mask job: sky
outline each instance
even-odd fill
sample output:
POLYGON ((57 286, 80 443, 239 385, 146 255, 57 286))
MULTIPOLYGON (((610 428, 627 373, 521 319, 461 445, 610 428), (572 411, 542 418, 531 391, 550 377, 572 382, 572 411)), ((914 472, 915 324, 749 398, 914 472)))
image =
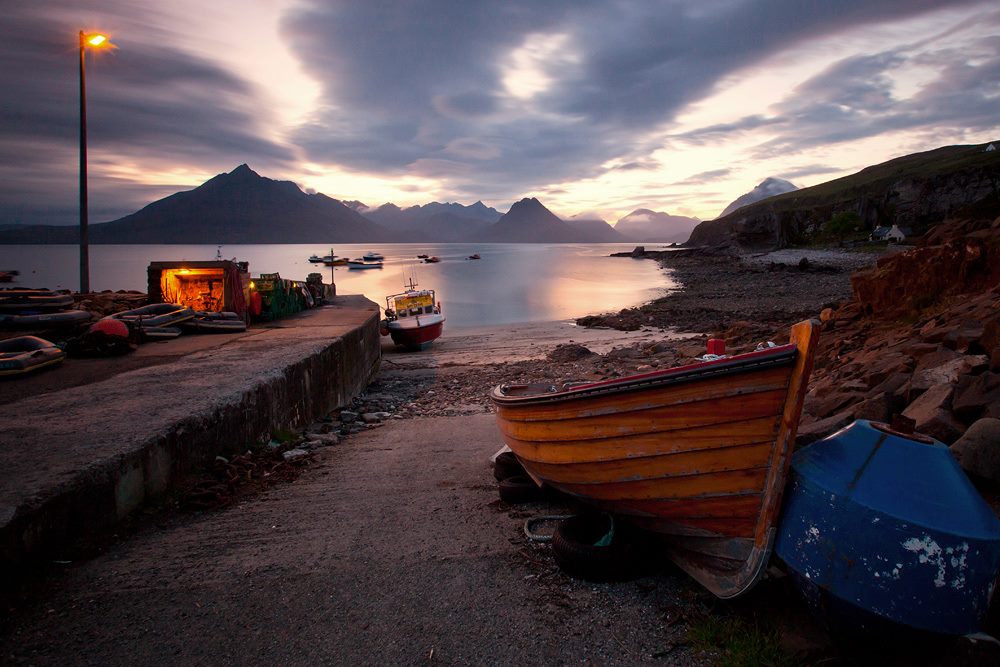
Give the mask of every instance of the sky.
POLYGON ((106 32, 116 48, 86 53, 90 222, 109 221, 245 163, 262 175, 345 200, 404 206, 434 201, 483 202, 503 211, 522 197, 537 197, 559 216, 601 217, 611 223, 639 207, 708 220, 767 177, 783 178, 800 187, 821 183, 895 157, 951 144, 975 144, 1000 139, 1000 5, 991 1, 901 0, 419 0, 177 0, 154 2, 139 0, 0 0, 4 37, 0 53, 0 224, 76 224, 79 219, 79 30, 106 32))

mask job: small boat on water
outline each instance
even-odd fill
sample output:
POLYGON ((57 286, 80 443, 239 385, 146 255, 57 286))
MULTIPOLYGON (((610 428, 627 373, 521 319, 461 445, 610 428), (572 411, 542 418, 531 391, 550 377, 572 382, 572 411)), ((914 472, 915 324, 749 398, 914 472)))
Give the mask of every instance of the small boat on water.
POLYGON ((424 259, 425 264, 426 263, 437 263, 441 261, 439 257, 435 256, 431 256, 424 259))
POLYGON ((416 256, 416 258, 421 259, 426 259, 430 256, 426 254, 420 254, 416 256))
POLYGON ((347 266, 349 270, 380 269, 384 267, 382 262, 367 262, 369 261, 355 259, 347 262, 347 266))
POLYGON ((0 311, 9 313, 53 311, 65 309, 71 307, 74 303, 72 295, 66 292, 59 292, 42 289, 1 289, 0 294, 0 311))
POLYGON ((884 635, 886 630, 905 628, 942 634, 960 635, 982 631, 1000 568, 1000 521, 970 482, 946 445, 913 431, 912 422, 887 425, 859 419, 846 428, 795 453, 774 552, 787 567, 805 599, 835 628, 884 635))
POLYGON ((719 598, 733 598, 752 588, 768 565, 788 465, 818 338, 819 322, 805 320, 792 328, 790 343, 739 355, 624 378, 558 387, 548 384, 501 384, 492 391, 500 434, 531 477, 540 485, 550 486, 658 535, 667 554, 685 571, 719 598))
POLYGON ((35 336, 22 336, 0 341, 0 376, 13 376, 24 375, 62 362, 65 357, 65 352, 51 342, 35 336))
POLYGON ((419 290, 411 278, 404 292, 386 296, 386 319, 381 322, 382 335, 389 335, 395 344, 411 350, 424 350, 442 334, 445 318, 441 312, 440 304, 436 302, 434 290, 419 290))
POLYGON ((481 259, 481 256, 477 253, 467 257, 466 259, 471 260, 477 260, 481 259))
POLYGON ((307 259, 311 263, 324 263, 328 261, 332 261, 333 257, 329 255, 324 256, 320 256, 313 254, 307 259))
POLYGON ((369 251, 369 252, 363 255, 362 257, 364 261, 371 262, 380 261, 378 262, 384 261, 384 256, 381 254, 373 251, 369 251))
POLYGON ((0 271, 0 283, 6 283, 13 282, 14 278, 20 274, 17 270, 7 270, 5 271, 0 271))

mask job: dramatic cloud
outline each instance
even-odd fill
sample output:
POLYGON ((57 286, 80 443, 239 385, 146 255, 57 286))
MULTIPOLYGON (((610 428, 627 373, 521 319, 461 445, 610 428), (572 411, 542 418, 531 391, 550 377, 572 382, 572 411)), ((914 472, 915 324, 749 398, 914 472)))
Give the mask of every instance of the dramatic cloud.
MULTIPOLYGON (((182 189, 168 183, 150 184, 143 176, 191 169, 210 174, 229 169, 247 159, 277 170, 289 164, 293 153, 286 147, 262 138, 255 118, 252 92, 242 79, 214 63, 174 47, 167 17, 144 12, 140 17, 131 3, 123 1, 99 3, 102 24, 128 25, 128 31, 116 40, 123 52, 88 53, 88 143, 90 148, 92 217, 97 220, 123 215, 149 202, 151 197, 182 189)), ((5 39, 0 87, 8 92, 0 109, 0 223, 18 222, 49 223, 71 222, 77 216, 79 128, 79 65, 77 32, 90 26, 97 11, 78 8, 79 3, 23 3, 4 9, 5 39)))
POLYGON ((352 0, 274 0, 267 2, 176 0, 154 10, 126 0, 45 0, 4 9, 5 41, 0 59, 0 83, 9 93, 0 107, 0 222, 74 222, 78 144, 76 30, 108 25, 122 49, 88 59, 93 219, 105 219, 129 212, 165 192, 183 189, 244 162, 265 175, 293 179, 331 195, 375 204, 392 199, 404 205, 434 200, 484 200, 496 206, 539 192, 561 211, 590 210, 616 220, 632 203, 661 203, 680 213, 705 217, 767 176, 822 177, 944 143, 996 139, 1000 76, 1000 14, 988 0, 849 0, 810 4, 795 0, 614 0, 359 2, 352 0))

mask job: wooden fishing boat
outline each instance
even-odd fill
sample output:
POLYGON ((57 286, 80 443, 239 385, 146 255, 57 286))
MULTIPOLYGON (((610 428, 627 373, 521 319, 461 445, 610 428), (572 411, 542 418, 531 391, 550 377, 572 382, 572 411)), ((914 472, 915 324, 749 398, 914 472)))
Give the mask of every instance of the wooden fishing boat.
POLYGON ((442 335, 445 318, 441 312, 440 304, 436 303, 434 290, 419 290, 411 278, 404 292, 386 296, 386 319, 381 322, 381 335, 389 335, 395 344, 411 350, 424 350, 442 335))
POLYGON ((536 483, 550 486, 658 534, 670 558, 719 598, 732 598, 752 588, 766 568, 775 536, 775 524, 818 336, 819 322, 805 321, 793 326, 790 344, 656 372, 583 385, 500 385, 491 392, 502 437, 536 483))
POLYGON ((377 252, 373 251, 369 251, 362 256, 362 259, 367 262, 380 262, 384 260, 384 256, 377 252))
POLYGON ((435 256, 431 256, 424 259, 424 263, 438 263, 441 261, 439 257, 435 256))
POLYGON ((1000 522, 961 469, 947 445, 913 431, 913 420, 897 419, 892 426, 860 419, 838 432, 794 453, 774 553, 785 565, 806 600, 832 628, 887 636, 903 629, 957 635, 983 631, 1000 569, 1000 522))

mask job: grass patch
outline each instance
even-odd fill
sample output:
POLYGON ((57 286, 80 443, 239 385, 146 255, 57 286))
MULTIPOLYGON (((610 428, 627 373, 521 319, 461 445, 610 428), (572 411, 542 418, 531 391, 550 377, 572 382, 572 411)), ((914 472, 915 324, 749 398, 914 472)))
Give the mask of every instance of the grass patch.
POLYGON ((719 654, 719 664, 723 667, 752 667, 777 666, 782 667, 802 664, 782 651, 777 630, 773 626, 736 616, 723 617, 714 615, 706 615, 692 622, 688 630, 688 641, 696 648, 703 651, 711 651, 719 654))
POLYGON ((295 431, 278 429, 271 432, 271 439, 278 442, 285 444, 298 440, 299 436, 295 431))

